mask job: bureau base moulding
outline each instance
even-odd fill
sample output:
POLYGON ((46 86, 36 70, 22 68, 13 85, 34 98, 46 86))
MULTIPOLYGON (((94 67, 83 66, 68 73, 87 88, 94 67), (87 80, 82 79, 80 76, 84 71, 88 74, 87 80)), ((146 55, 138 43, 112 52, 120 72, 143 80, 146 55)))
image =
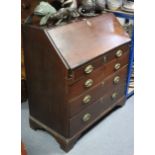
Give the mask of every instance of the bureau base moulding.
MULTIPOLYGON (((38 129, 47 131, 49 133, 55 138, 60 145, 61 148, 66 152, 70 151, 73 147, 74 145, 81 136, 82 133, 84 129, 78 132, 77 134, 70 138, 66 138, 61 135, 44 124, 32 116, 30 115, 29 119, 30 127, 35 130, 39 130, 38 129)), ((102 113, 92 122, 88 126, 84 127, 89 129, 94 123, 95 122, 99 120, 105 116, 114 109, 118 107, 122 107, 125 103, 125 97, 123 97, 114 104, 102 113)))

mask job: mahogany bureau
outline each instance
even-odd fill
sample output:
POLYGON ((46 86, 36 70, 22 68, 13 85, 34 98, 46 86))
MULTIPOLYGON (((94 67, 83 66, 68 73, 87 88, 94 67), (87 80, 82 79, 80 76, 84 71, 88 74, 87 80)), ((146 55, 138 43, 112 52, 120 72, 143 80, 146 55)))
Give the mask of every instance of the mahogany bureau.
POLYGON ((66 151, 69 151, 83 132, 104 116, 115 107, 123 105, 125 102, 125 90, 128 64, 130 39, 128 35, 124 30, 113 14, 108 13, 95 17, 70 23, 65 25, 51 28, 49 27, 41 27, 34 25, 23 25, 23 42, 26 66, 26 72, 28 88, 28 96, 30 115, 29 119, 30 125, 33 129, 44 129, 53 135, 60 144, 62 149, 66 151))

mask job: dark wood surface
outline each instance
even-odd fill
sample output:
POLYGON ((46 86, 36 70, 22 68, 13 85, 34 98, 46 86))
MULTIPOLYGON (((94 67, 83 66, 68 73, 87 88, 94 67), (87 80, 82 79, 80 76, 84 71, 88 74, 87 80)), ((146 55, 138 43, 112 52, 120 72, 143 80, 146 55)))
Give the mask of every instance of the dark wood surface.
MULTIPOLYGON (((25 102, 27 99, 28 94, 27 93, 27 87, 25 68, 23 49, 23 39, 21 34, 21 102, 25 102)), ((39 2, 38 0, 21 0, 21 24, 23 24, 25 20, 28 16, 32 14, 34 9, 39 2)))
POLYGON ((90 89, 91 87, 90 88, 86 88, 84 85, 84 84, 88 79, 92 79, 93 80, 93 84, 92 87, 94 86, 103 80, 103 79, 111 74, 115 73, 116 72, 115 67, 114 69, 115 64, 119 63, 121 64, 121 68, 120 69, 125 65, 128 60, 129 53, 127 51, 122 57, 118 59, 114 59, 110 62, 107 64, 101 66, 97 69, 91 74, 88 76, 86 76, 80 80, 75 83, 71 85, 70 84, 69 91, 69 98, 73 98, 82 93, 90 89))
POLYGON ((82 129, 87 126, 88 127, 91 122, 103 112, 107 109, 113 105, 111 104, 115 104, 115 102, 123 96, 124 96, 125 88, 125 86, 117 88, 117 90, 112 90, 109 92, 103 95, 103 97, 99 98, 95 103, 90 105, 90 106, 83 110, 78 114, 72 118, 70 120, 70 136, 73 136, 74 135, 82 129), (91 114, 91 119, 86 122, 85 122, 82 120, 85 114, 87 114, 87 113, 91 114), (117 92, 118 94, 117 98, 113 100, 112 97, 111 97, 114 92, 117 92))
POLYGON ((93 22, 94 27, 90 36, 85 37, 83 33, 88 34, 87 27, 83 21, 70 24, 56 28, 38 27, 34 25, 22 25, 23 44, 26 66, 26 73, 29 105, 30 111, 30 124, 33 129, 42 128, 51 133, 57 140, 65 151, 69 151, 83 132, 84 131, 116 106, 124 104, 125 98, 125 92, 127 69, 129 54, 129 43, 130 39, 116 19, 112 14, 105 14, 91 19, 89 20, 93 22), (84 106, 81 105, 81 101, 88 93, 92 95, 93 99, 88 105, 84 106), (92 119, 84 124, 80 121, 86 113, 92 113, 92 119), (91 73, 87 75, 83 73, 84 69, 88 65, 93 65, 94 69, 91 73), (92 87, 85 89, 84 84, 88 79, 92 79, 94 82, 92 87), (70 37, 70 28, 76 32, 77 28, 80 35, 70 37), (120 75, 120 81, 117 85, 113 84, 114 77, 120 75), (81 38, 86 45, 92 44, 88 47, 83 45, 78 47, 78 43, 81 38), (116 52, 121 49, 123 52, 119 58, 116 58, 116 52), (115 71, 114 66, 118 63, 122 64, 119 69, 115 71), (114 92, 119 93, 113 101, 111 97, 114 92), (68 48, 70 55, 66 57, 66 52, 68 48), (60 31, 65 36, 61 38, 60 31), (52 35, 54 34, 58 34, 58 38, 52 35), (71 38, 73 38, 73 42, 69 42, 71 38), (105 38, 101 38, 101 33, 105 38), (82 49, 87 52, 82 53, 82 49), (103 40, 107 37, 107 41, 103 40), (73 46, 75 47, 75 51, 73 50, 73 46), (100 33, 96 31, 99 29, 100 33), (89 48, 93 46, 96 48, 89 48), (79 29, 80 26, 83 29, 79 29), (72 56, 72 59, 68 58, 72 56))
POLYGON ((67 101, 66 96, 67 98, 66 91, 67 87, 66 83, 67 75, 67 71, 61 60, 58 56, 53 47, 44 33, 43 30, 34 28, 27 26, 23 26, 23 43, 25 56, 26 68, 26 74, 28 86, 27 85, 28 91, 28 98, 29 102, 30 114, 36 118, 37 118, 42 122, 55 130, 65 136, 69 135, 68 134, 68 126, 66 118, 67 118, 67 101))
POLYGON ((124 87, 126 81, 127 73, 127 66, 124 66, 122 69, 114 74, 111 75, 100 81, 100 83, 96 85, 92 88, 87 91, 86 91, 75 98, 69 100, 70 106, 70 114, 71 116, 75 115, 75 114, 89 106, 89 105, 94 103, 94 102, 105 94, 109 92, 113 87, 113 90, 116 90, 120 88, 124 87), (88 103, 83 103, 83 98, 87 95, 91 95, 91 101, 88 103), (113 81, 116 76, 119 76, 120 78, 120 80, 118 84, 114 84, 114 82, 113 81))
POLYGON ((114 49, 114 50, 109 51, 109 52, 98 57, 79 67, 75 69, 72 73, 72 81, 70 79, 70 82, 78 80, 79 79, 83 77, 89 77, 90 74, 85 74, 84 70, 88 65, 92 65, 94 68, 93 72, 92 73, 98 68, 99 68, 105 64, 109 64, 107 63, 110 62, 110 61, 116 59, 114 60, 118 60, 121 59, 116 57, 116 53, 118 50, 122 50, 124 56, 125 52, 129 52, 129 48, 128 46, 130 45, 126 44, 125 45, 119 46, 119 47, 114 49))
POLYGON ((127 33, 125 32, 120 24, 114 16, 115 15, 108 13, 110 14, 104 14, 100 16, 88 19, 90 25, 85 21, 81 21, 73 23, 47 30, 49 37, 53 40, 58 51, 62 56, 64 59, 65 63, 72 69, 77 67, 88 61, 89 61, 113 49, 130 41, 130 38, 129 38, 127 33), (104 24, 107 23, 109 24, 104 24))
POLYGON ((23 79, 21 81, 21 102, 25 102, 27 99, 27 86, 26 81, 27 80, 23 79))

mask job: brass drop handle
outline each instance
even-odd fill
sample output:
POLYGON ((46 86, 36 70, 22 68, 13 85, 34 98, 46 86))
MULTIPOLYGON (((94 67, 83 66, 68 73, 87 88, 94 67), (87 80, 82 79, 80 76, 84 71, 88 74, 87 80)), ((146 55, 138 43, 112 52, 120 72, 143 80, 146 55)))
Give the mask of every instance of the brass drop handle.
POLYGON ((89 113, 87 113, 83 116, 82 120, 85 122, 89 121, 91 118, 91 114, 89 113))
POLYGON ((121 77, 118 76, 114 77, 114 81, 113 79, 114 84, 118 84, 120 80, 120 78, 121 77))
POLYGON ((84 72, 87 74, 89 74, 93 71, 94 67, 91 65, 89 65, 85 68, 84 72))
POLYGON ((116 53, 116 57, 121 57, 123 53, 123 51, 122 50, 118 50, 116 53))
POLYGON ((90 95, 86 95, 83 99, 83 103, 86 104, 90 102, 91 100, 91 96, 90 95))
POLYGON ((113 100, 116 99, 116 98, 118 94, 117 92, 114 92, 111 97, 112 97, 113 100))
POLYGON ((121 65, 120 63, 116 63, 114 67, 116 70, 120 69, 121 65))
POLYGON ((92 79, 88 79, 85 83, 86 84, 84 84, 86 88, 88 88, 92 86, 93 84, 93 80, 92 79))

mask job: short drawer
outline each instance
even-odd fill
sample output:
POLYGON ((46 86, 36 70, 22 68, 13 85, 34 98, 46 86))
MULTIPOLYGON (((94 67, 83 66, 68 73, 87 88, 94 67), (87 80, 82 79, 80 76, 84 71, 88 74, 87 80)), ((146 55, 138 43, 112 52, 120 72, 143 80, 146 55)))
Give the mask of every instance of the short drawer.
POLYGON ((129 44, 126 44, 121 46, 117 48, 116 48, 109 52, 108 52, 101 56, 87 63, 86 64, 75 69, 71 72, 71 77, 72 77, 70 81, 70 83, 72 83, 76 81, 81 78, 86 76, 89 77, 89 75, 93 74, 96 70, 97 69, 115 59, 117 61, 119 61, 121 57, 123 57, 125 53, 129 53, 129 44))
POLYGON ((129 53, 127 51, 119 60, 115 59, 111 61, 105 65, 102 66, 95 70, 91 75, 83 77, 82 79, 68 86, 69 88, 68 94, 70 99, 76 97, 85 92, 96 86, 96 85, 100 83, 108 76, 114 73, 115 73, 125 66, 126 66, 128 61, 128 57, 129 53), (119 68, 114 68, 117 67, 119 68))
POLYGON ((97 85, 91 89, 77 97, 69 100, 70 114, 71 117, 83 109, 87 107, 91 104, 92 104, 106 93, 107 93, 112 90, 116 90, 120 88, 123 88, 123 90, 126 83, 127 71, 127 66, 124 66, 122 69, 115 73, 109 76, 104 80, 103 80, 97 85))
POLYGON ((70 120, 70 136, 72 136, 78 132, 85 129, 94 123, 99 116, 112 106, 117 103, 117 102, 120 98, 124 97, 124 89, 122 89, 118 91, 113 91, 105 96, 99 99, 96 103, 91 105, 72 118, 70 120))

